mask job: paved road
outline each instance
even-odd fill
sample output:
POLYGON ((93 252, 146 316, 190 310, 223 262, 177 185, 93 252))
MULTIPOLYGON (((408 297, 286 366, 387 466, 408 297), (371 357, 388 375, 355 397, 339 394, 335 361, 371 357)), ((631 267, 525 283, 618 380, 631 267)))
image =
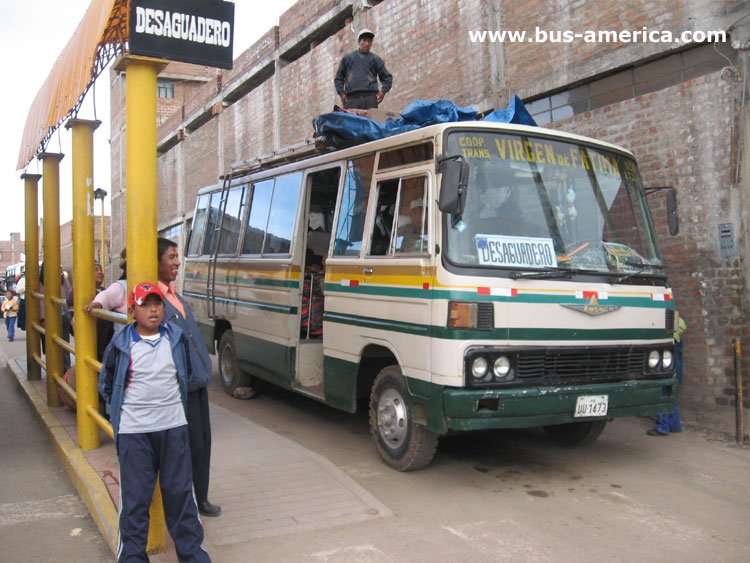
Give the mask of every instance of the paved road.
POLYGON ((316 452, 336 464, 392 512, 390 516, 298 534, 262 538, 222 549, 222 561, 424 562, 543 561, 750 561, 747 525, 750 520, 750 450, 690 431, 664 438, 645 436, 649 423, 644 419, 620 420, 610 424, 598 441, 582 449, 565 449, 555 446, 538 430, 459 434, 443 439, 433 464, 420 472, 398 473, 381 463, 372 445, 365 414, 350 415, 275 388, 250 401, 237 401, 212 388, 212 401, 316 452))
MULTIPOLYGON (((41 424, 37 421, 19 390, 14 377, 2 361, 0 365, 0 560, 4 563, 21 563, 51 561, 79 561, 92 562, 113 560, 111 553, 51 448, 41 424)), ((23 347, 25 343, 22 335, 13 345, 23 347)))

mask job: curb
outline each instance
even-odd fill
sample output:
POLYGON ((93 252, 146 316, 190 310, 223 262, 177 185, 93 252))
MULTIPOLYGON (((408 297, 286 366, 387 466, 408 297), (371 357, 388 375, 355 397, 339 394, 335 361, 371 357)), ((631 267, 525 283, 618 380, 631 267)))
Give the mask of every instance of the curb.
POLYGON ((50 410, 34 386, 27 380, 25 375, 13 360, 4 358, 7 366, 13 373, 19 387, 47 432, 49 440, 58 456, 70 479, 84 503, 113 554, 116 554, 118 542, 118 514, 105 485, 96 470, 92 467, 50 410))

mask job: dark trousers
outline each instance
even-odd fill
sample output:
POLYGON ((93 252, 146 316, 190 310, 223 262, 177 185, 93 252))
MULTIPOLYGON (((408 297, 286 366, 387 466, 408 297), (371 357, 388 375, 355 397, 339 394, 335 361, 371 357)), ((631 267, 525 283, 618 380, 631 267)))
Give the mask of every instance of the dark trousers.
POLYGON ((149 561, 146 552, 149 523, 149 509, 158 473, 163 502, 166 522, 180 562, 211 562, 208 554, 202 546, 204 536, 193 492, 187 427, 183 426, 171 429, 148 433, 118 435, 118 455, 120 466, 120 486, 121 500, 119 520, 119 530, 120 534, 117 557, 119 562, 149 561))
POLYGON ((201 503, 208 500, 211 448, 211 433, 209 413, 208 389, 204 387, 195 391, 188 392, 187 410, 186 414, 188 426, 191 459, 192 463, 193 481, 197 501, 201 503))
POLYGON ((345 105, 345 109, 372 109, 378 107, 377 96, 377 92, 356 92, 354 93, 347 94, 347 101, 345 105))

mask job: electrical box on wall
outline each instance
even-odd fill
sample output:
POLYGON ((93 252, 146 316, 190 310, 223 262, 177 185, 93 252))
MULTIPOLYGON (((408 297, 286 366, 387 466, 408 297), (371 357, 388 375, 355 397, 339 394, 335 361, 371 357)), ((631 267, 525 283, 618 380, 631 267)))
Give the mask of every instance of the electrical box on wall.
POLYGON ((719 224, 719 235, 720 253, 721 257, 727 259, 734 258, 736 254, 735 247, 735 242, 733 224, 731 223, 719 224))

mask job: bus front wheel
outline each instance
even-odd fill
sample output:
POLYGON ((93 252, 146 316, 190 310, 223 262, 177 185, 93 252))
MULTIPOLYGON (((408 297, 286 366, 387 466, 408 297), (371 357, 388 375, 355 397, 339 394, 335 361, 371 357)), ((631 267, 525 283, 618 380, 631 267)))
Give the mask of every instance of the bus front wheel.
POLYGON ((434 457, 439 437, 425 428, 415 424, 406 397, 405 383, 400 368, 393 365, 382 369, 376 378, 371 391, 369 410, 370 429, 377 449, 385 463, 401 472, 419 469, 428 465, 434 457))
POLYGON ((231 330, 226 330, 221 337, 218 350, 218 359, 219 373, 223 389, 227 394, 232 395, 237 388, 250 386, 250 377, 239 369, 234 342, 233 333, 231 330))
POLYGON ((595 420, 591 421, 544 426, 544 430, 555 443, 563 447, 573 447, 586 445, 595 441, 603 432, 607 424, 608 420, 595 420))

